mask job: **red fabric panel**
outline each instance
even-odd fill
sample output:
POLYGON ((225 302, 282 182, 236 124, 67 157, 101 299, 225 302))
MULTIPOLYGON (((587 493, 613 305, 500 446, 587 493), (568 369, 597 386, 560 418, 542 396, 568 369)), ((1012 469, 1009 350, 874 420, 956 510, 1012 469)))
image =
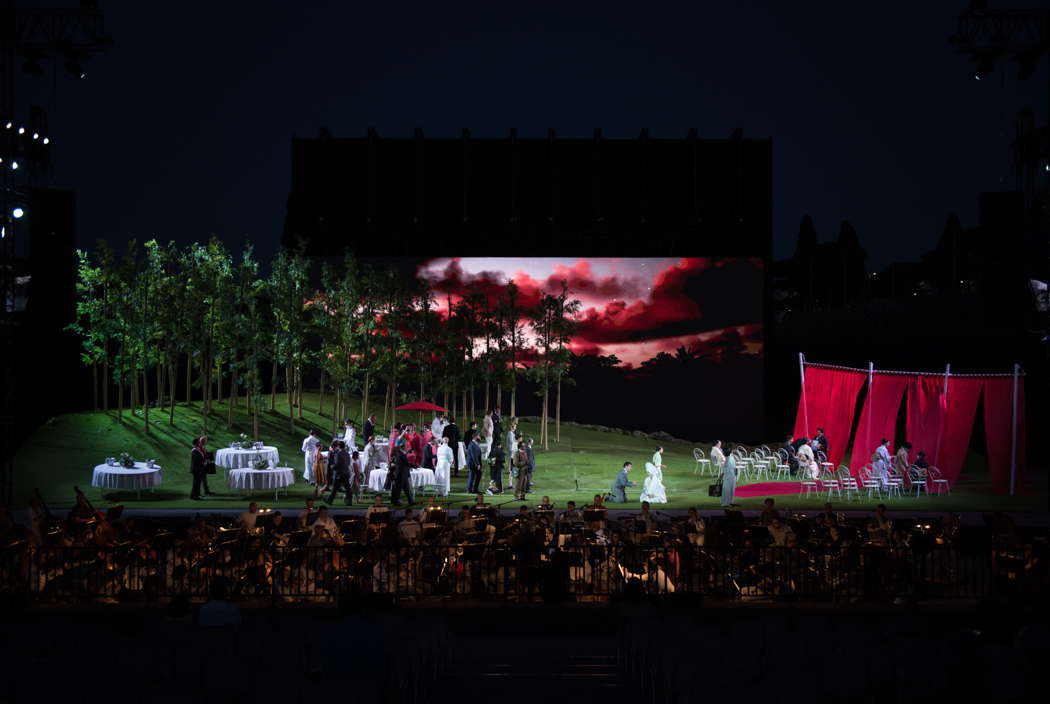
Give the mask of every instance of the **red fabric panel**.
MULTIPOLYGON (((903 395, 912 377, 901 375, 875 374, 866 399, 853 445, 850 467, 851 472, 855 477, 859 472, 860 468, 867 464, 882 438, 888 438, 893 441, 897 415, 899 411, 903 395)), ((890 447, 891 457, 895 448, 890 447)))
POLYGON ((944 377, 926 376, 918 376, 909 378, 907 404, 907 439, 913 446, 909 460, 914 463, 918 451, 925 451, 927 460, 930 464, 940 467, 938 463, 943 432, 946 407, 946 400, 944 396, 944 377))
MULTIPOLYGON (((1008 494, 1010 489, 1013 412, 1013 387, 1014 381, 1011 376, 984 379, 984 392, 985 396, 984 417, 987 440, 989 470, 991 475, 993 490, 996 494, 1008 494)), ((1021 493, 1024 463, 1023 400, 1023 379, 1018 379, 1018 426, 1016 464, 1016 493, 1021 493)))
POLYGON ((958 477, 969 446, 974 419, 983 386, 985 380, 977 378, 950 377, 944 430, 941 436, 939 453, 937 461, 930 460, 930 464, 941 470, 942 476, 953 486, 958 477))
POLYGON ((829 453, 828 461, 838 465, 845 453, 853 419, 857 396, 868 375, 860 372, 806 366, 805 371, 805 393, 801 395, 793 437, 815 437, 817 427, 823 427, 828 441, 829 453))

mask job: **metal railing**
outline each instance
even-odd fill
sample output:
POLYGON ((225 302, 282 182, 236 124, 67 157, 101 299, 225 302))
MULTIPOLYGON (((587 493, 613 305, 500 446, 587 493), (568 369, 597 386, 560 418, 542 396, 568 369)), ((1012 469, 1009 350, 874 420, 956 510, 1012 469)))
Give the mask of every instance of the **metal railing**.
POLYGON ((141 547, 91 548, 49 547, 8 550, 0 557, 0 592, 47 601, 71 601, 100 598, 153 601, 180 596, 203 600, 215 579, 223 578, 235 598, 267 598, 277 603, 289 601, 332 601, 364 595, 382 595, 396 601, 406 598, 527 600, 535 598, 598 602, 641 595, 691 594, 730 599, 785 598, 836 600, 895 597, 924 598, 981 598, 995 591, 995 567, 991 552, 966 553, 946 546, 927 550, 867 546, 825 549, 786 547, 715 549, 691 545, 682 547, 578 546, 559 550, 490 545, 385 547, 363 545, 257 548, 239 542, 208 549, 172 548, 159 551, 141 547))

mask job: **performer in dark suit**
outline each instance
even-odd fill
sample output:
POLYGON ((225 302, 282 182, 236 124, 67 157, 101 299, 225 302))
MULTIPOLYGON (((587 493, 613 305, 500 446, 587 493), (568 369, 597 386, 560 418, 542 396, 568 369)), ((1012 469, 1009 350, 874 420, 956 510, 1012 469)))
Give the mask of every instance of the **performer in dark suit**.
POLYGON ((534 438, 530 437, 525 443, 525 447, 528 460, 527 490, 531 492, 533 483, 533 476, 536 466, 534 451, 533 446, 534 438))
POLYGON ((491 418, 493 426, 493 438, 502 438, 502 423, 500 414, 498 409, 492 410, 491 418))
POLYGON ((480 490, 478 486, 480 482, 482 455, 481 448, 475 437, 466 449, 466 456, 468 472, 468 479, 467 494, 475 494, 480 490))
POLYGON ((494 493, 502 493, 502 472, 504 467, 505 455, 498 438, 496 438, 491 447, 489 455, 490 469, 490 479, 495 485, 494 493))
POLYGON ((365 421, 363 427, 363 439, 366 444, 369 438, 373 437, 375 433, 375 421, 376 419, 374 415, 370 415, 365 421))
POLYGON ((453 452, 452 476, 458 476, 458 468, 459 454, 458 447, 461 437, 460 431, 457 426, 453 417, 449 417, 449 423, 444 429, 442 436, 448 439, 448 443, 453 452))
POLYGON ((816 435, 813 440, 818 444, 816 449, 822 452, 827 456, 829 444, 823 428, 818 427, 816 435))
POLYGON ((477 424, 476 422, 471 422, 469 428, 465 432, 463 436, 463 441, 465 444, 469 444, 470 440, 474 437, 478 435, 477 424))
POLYGON ((628 479, 628 473, 632 466, 632 462, 625 462, 622 468, 618 473, 610 490, 610 501, 621 503, 625 503, 628 501, 625 490, 628 487, 633 487, 637 485, 628 479))
POLYGON ((414 504, 414 498, 411 486, 411 468, 409 464, 407 456, 403 450, 399 449, 395 451, 397 455, 391 463, 391 472, 394 476, 391 492, 391 505, 395 506, 399 506, 401 493, 405 493, 409 505, 414 504))
POLYGON ((191 451, 191 474, 193 478, 193 482, 191 492, 191 499, 197 500, 201 499, 201 489, 203 484, 204 495, 208 495, 212 493, 208 490, 206 475, 209 458, 205 447, 208 439, 205 435, 195 439, 193 447, 191 451))
POLYGON ((783 449, 787 452, 788 456, 787 465, 788 463, 791 475, 796 475, 798 471, 798 461, 796 455, 796 447, 793 442, 792 436, 788 435, 781 447, 783 449))
POLYGON ((432 438, 431 441, 426 444, 423 449, 422 462, 421 466, 430 469, 435 469, 436 459, 435 447, 437 440, 432 438))
POLYGON ((342 488, 345 492, 345 505, 351 505, 353 492, 350 483, 350 457, 345 448, 347 443, 337 440, 338 445, 330 453, 329 458, 331 470, 331 475, 333 479, 330 493, 326 500, 329 505, 333 502, 337 493, 342 488))

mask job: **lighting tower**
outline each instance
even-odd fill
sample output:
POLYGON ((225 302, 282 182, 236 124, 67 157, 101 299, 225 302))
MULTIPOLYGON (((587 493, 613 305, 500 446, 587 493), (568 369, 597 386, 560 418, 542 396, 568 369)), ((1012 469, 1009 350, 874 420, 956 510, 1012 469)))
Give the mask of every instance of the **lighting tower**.
POLYGON ((13 478, 14 420, 17 409, 14 348, 23 316, 15 310, 15 241, 25 226, 15 216, 16 207, 30 219, 33 213, 23 211, 30 188, 42 185, 46 175, 47 153, 54 138, 47 133, 42 111, 35 111, 28 117, 21 114, 16 87, 19 69, 30 76, 45 75, 44 64, 61 62, 65 70, 80 79, 85 77, 83 65, 90 57, 105 50, 113 41, 104 33, 102 13, 94 0, 82 0, 78 8, 16 8, 12 0, 0 0, 0 160, 0 263, 0 366, 0 502, 10 504, 13 478))

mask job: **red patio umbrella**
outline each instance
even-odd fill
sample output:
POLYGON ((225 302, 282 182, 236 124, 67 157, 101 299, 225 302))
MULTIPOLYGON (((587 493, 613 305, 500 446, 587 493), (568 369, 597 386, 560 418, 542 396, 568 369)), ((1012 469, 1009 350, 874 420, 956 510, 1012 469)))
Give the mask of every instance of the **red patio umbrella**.
POLYGON ((396 407, 396 410, 416 410, 420 412, 419 424, 422 424, 422 412, 425 411, 448 412, 448 409, 427 401, 421 400, 396 407))
POLYGON ((447 409, 431 402, 421 400, 402 405, 397 407, 396 410, 436 411, 443 412, 447 412, 447 409))

